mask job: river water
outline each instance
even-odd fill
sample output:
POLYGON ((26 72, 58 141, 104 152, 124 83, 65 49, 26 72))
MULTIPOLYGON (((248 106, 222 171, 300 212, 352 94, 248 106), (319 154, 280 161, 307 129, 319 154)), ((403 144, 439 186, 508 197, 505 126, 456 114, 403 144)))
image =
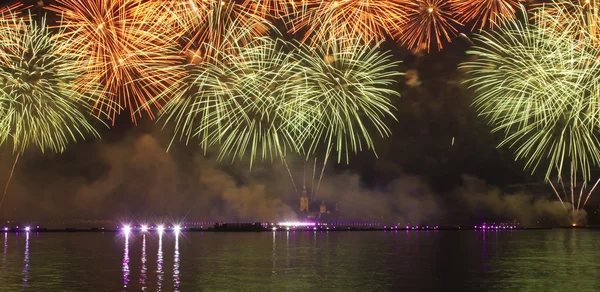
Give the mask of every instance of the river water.
POLYGON ((0 233, 2 253, 0 259, 0 291, 356 291, 600 291, 600 231, 560 229, 556 230, 470 231, 412 231, 316 232, 210 233, 132 233, 127 236, 121 233, 0 233))

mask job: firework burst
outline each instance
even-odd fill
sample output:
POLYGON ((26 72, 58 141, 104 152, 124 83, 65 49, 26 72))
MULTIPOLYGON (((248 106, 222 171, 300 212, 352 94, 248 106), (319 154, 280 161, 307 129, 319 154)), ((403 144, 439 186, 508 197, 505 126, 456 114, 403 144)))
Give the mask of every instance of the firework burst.
MULTIPOLYGON (((460 66, 469 71, 467 81, 476 92, 474 104, 480 114, 488 118, 495 132, 502 132, 506 138, 499 146, 506 145, 514 149, 516 158, 526 160, 526 167, 534 170, 541 168, 545 173, 546 179, 552 183, 551 177, 556 175, 561 183, 564 176, 571 179, 570 185, 577 185, 575 178, 579 176, 583 190, 591 177, 590 169, 600 163, 600 143, 598 139, 598 98, 600 91, 600 80, 598 76, 600 65, 597 61, 600 54, 592 38, 573 38, 571 31, 550 27, 551 23, 562 25, 560 21, 547 22, 542 26, 514 22, 495 32, 485 32, 475 38, 477 45, 468 53, 475 56, 477 60, 464 63, 460 66)), ((574 196, 564 199, 573 206, 583 207, 580 194, 578 203, 574 196)), ((577 210, 573 209, 574 217, 577 210)))
POLYGON ((393 118, 393 107, 390 102, 390 97, 400 95, 391 88, 401 74, 397 69, 398 63, 391 61, 389 54, 370 47, 364 46, 361 39, 350 37, 346 39, 335 38, 316 48, 301 44, 298 49, 297 60, 302 65, 305 77, 303 82, 307 89, 302 95, 318 109, 318 115, 314 116, 318 130, 317 135, 319 139, 310 141, 309 153, 313 153, 319 144, 329 145, 334 144, 333 148, 338 154, 338 161, 344 160, 348 161, 350 151, 355 153, 364 149, 373 149, 372 135, 374 131, 383 136, 390 136, 390 131, 385 122, 385 118, 393 118))
POLYGON ((235 54, 219 53, 209 61, 187 67, 190 72, 189 76, 166 93, 175 97, 166 107, 163 113, 166 122, 174 125, 177 137, 187 142, 191 137, 198 137, 201 145, 205 150, 212 146, 220 148, 220 158, 227 156, 243 159, 247 154, 251 163, 258 157, 264 159, 277 157, 284 154, 290 149, 295 152, 299 151, 301 143, 312 133, 310 116, 315 114, 302 98, 301 72, 296 63, 291 60, 291 54, 284 53, 281 49, 282 43, 265 38, 259 38, 236 50, 235 54))
POLYGON ((233 1, 199 0, 182 1, 153 1, 145 3, 138 13, 142 15, 156 15, 159 25, 155 28, 161 31, 161 35, 171 36, 182 48, 181 50, 187 58, 189 63, 196 63, 213 59, 221 51, 235 51, 236 47, 249 43, 254 39, 268 34, 273 28, 269 21, 233 1))
POLYGON ((557 0, 552 2, 536 5, 538 9, 534 10, 534 18, 537 24, 542 27, 562 31, 570 31, 572 35, 583 39, 592 37, 596 45, 600 45, 600 1, 596 0, 564 1, 557 0))
POLYGON ((16 3, 14 4, 0 7, 0 29, 7 29, 16 23, 14 19, 22 16, 22 12, 29 7, 26 7, 20 3, 16 3))
POLYGON ((162 102, 156 101, 153 105, 147 102, 170 85, 163 82, 170 79, 163 77, 170 75, 174 64, 181 62, 177 48, 173 43, 172 36, 161 34, 156 15, 136 13, 142 0, 124 0, 114 1, 94 0, 90 1, 78 0, 57 0, 57 5, 52 5, 48 9, 63 16, 59 26, 64 31, 60 36, 61 41, 68 43, 70 48, 76 52, 86 52, 84 58, 88 61, 84 64, 92 83, 103 84, 106 89, 93 107, 97 113, 106 112, 113 121, 116 115, 120 114, 121 108, 128 108, 133 122, 145 112, 152 118, 154 115, 152 110, 153 106, 160 108, 162 102), (105 107, 110 103, 120 105, 117 107, 105 107))
POLYGON ((205 0, 188 0, 184 1, 178 0, 165 0, 163 1, 147 1, 140 3, 140 7, 134 11, 140 18, 144 18, 151 14, 158 25, 154 28, 161 30, 162 34, 171 36, 175 41, 188 33, 190 28, 194 28, 200 26, 205 19, 209 12, 210 2, 205 0))
POLYGON ((487 27, 491 29, 501 26, 504 21, 514 21, 519 5, 520 0, 450 0, 457 14, 461 16, 457 19, 463 23, 473 22, 473 30, 478 26, 481 31, 487 27))
POLYGON ((457 27, 462 25, 459 21, 455 19, 455 12, 451 1, 445 0, 410 0, 405 3, 407 20, 402 29, 397 36, 399 40, 412 49, 427 49, 428 52, 433 45, 437 46, 438 50, 442 50, 444 41, 450 42, 457 32, 457 27))
POLYGON ((34 146, 44 151, 62 152, 67 144, 87 135, 97 135, 86 112, 90 110, 90 101, 97 96, 97 89, 88 87, 80 82, 86 72, 80 61, 82 56, 65 48, 71 44, 56 42, 45 23, 45 18, 38 24, 14 17, 12 23, 3 23, 4 29, 0 29, 0 96, 0 144, 10 143, 15 152, 21 153, 29 146, 34 146))
POLYGON ((301 10, 290 18, 291 26, 290 33, 304 32, 303 42, 315 44, 335 38, 342 38, 347 37, 360 38, 365 42, 379 42, 389 36, 398 34, 406 20, 406 8, 403 2, 394 0, 330 0, 320 1, 303 1, 301 10))
POLYGON ((244 0, 241 6, 243 9, 251 14, 267 19, 279 19, 288 15, 294 11, 297 5, 294 2, 294 0, 244 0))

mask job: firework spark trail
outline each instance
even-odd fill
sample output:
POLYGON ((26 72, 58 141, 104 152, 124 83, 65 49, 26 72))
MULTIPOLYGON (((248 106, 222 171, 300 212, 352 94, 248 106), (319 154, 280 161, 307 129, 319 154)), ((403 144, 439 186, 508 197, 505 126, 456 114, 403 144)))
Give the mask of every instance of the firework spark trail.
POLYGON ((583 204, 582 208, 584 208, 588 201, 591 195, 597 186, 599 182, 600 184, 600 179, 598 179, 592 188, 589 192, 583 204))
POLYGON ((574 192, 574 188, 576 184, 576 181, 574 181, 573 176, 574 178, 573 165, 571 162, 571 185, 570 183, 571 191, 571 200, 573 216, 575 217, 575 201, 574 192))
POLYGON ((500 26, 507 21, 514 21, 516 17, 516 13, 519 8, 519 0, 450 0, 452 6, 457 15, 461 15, 458 19, 459 22, 464 23, 474 22, 471 31, 478 27, 480 31, 486 28, 486 25, 490 30, 500 26))
MULTIPOLYGON (((565 204, 560 195, 560 194, 556 189, 554 185, 550 179, 549 182, 551 186, 559 200, 561 204, 565 210, 565 212, 568 212, 567 208, 565 204)), ((566 193, 565 194, 566 196, 566 193)))
POLYGON ((285 156, 282 156, 282 160, 287 170, 292 182, 293 188, 294 186, 295 194, 296 192, 298 199, 300 196, 300 194, 298 190, 294 179, 289 167, 285 158, 285 156))
POLYGON ((314 192, 314 185, 316 172, 317 158, 316 156, 315 158, 313 168, 311 184, 311 194, 315 193, 314 192))
POLYGON ((303 186, 305 190, 306 187, 306 161, 303 161, 303 186))
POLYGON ((29 6, 26 6, 21 3, 16 3, 6 6, 0 8, 0 29, 14 28, 14 26, 17 22, 15 20, 22 16, 22 12, 29 8, 29 6))
POLYGON ((584 181, 579 187, 577 185, 577 179, 575 173, 571 173, 571 182, 569 186, 569 191, 568 193, 566 189, 563 179, 559 177, 558 181, 561 185, 565 199, 563 200, 560 193, 556 188, 551 179, 549 182, 555 194, 558 198, 566 212, 569 213, 566 207, 565 202, 571 203, 571 210, 572 222, 576 223, 579 212, 584 209, 586 205, 588 200, 600 181, 600 179, 598 179, 592 188, 588 191, 584 202, 581 204, 585 190, 586 191, 587 186, 587 182, 584 181), (579 188, 579 195, 575 197, 576 189, 579 188), (569 200, 569 192, 572 200, 569 200))
POLYGON ((9 186, 13 176, 15 168, 17 164, 20 154, 20 152, 17 153, 17 154, 14 162, 8 179, 5 186, 3 195, 1 200, 0 201, 0 209, 2 208, 4 200, 8 191, 9 186))
POLYGON ((316 190, 314 194, 312 194, 313 198, 313 201, 317 197, 324 174, 325 169, 332 149, 333 144, 330 144, 328 148, 324 159, 323 166, 321 170, 320 176, 318 181, 316 190))

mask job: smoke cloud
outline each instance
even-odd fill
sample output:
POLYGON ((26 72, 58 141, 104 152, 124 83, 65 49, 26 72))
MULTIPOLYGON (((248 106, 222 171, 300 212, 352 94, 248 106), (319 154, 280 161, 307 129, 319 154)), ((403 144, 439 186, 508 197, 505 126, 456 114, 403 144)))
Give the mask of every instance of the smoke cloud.
MULTIPOLYGON (((297 219, 299 200, 286 167, 278 161, 259 163, 248 172, 248 162, 218 162, 210 153, 206 156, 195 147, 176 144, 170 151, 166 151, 170 138, 158 130, 140 130, 136 128, 124 134, 124 138, 116 141, 100 140, 75 145, 64 154, 47 154, 25 153, 17 165, 14 177, 0 214, 3 220, 36 220, 40 223, 77 220, 89 222, 100 222, 165 218, 172 220, 225 221, 277 221, 297 219)), ((474 177, 464 175, 462 185, 449 193, 440 194, 433 191, 429 182, 417 176, 403 175, 389 183, 380 187, 365 186, 360 176, 351 172, 340 173, 328 165, 317 195, 313 196, 319 177, 321 165, 317 165, 314 182, 312 178, 313 165, 300 158, 287 160, 299 193, 306 181, 309 196, 314 197, 310 211, 318 211, 319 204, 324 201, 331 212, 338 205, 339 215, 335 220, 411 224, 447 225, 452 224, 471 224, 480 222, 517 221, 525 225, 568 223, 565 210, 555 198, 524 193, 506 193, 474 177)), ((0 163, 1 178, 7 178, 13 159, 6 150, 0 163)))
MULTIPOLYGON (((499 189, 488 185, 483 181, 471 176, 463 175, 463 185, 457 189, 458 200, 464 204, 465 210, 478 214, 481 221, 488 222, 502 220, 514 222, 518 222, 527 226, 550 226, 558 224, 569 224, 567 212, 560 202, 553 197, 535 196, 530 193, 519 192, 513 193, 504 193, 499 189)), ((580 220, 585 219, 585 213, 582 212, 580 220)))

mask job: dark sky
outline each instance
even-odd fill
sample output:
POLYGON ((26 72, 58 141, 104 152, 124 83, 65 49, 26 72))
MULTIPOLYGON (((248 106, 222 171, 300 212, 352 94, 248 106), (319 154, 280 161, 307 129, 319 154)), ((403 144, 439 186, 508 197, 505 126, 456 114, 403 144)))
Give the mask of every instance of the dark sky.
MULTIPOLYGON (((456 66, 466 58, 467 44, 457 38, 440 52, 434 51, 428 54, 414 55, 392 41, 384 44, 402 64, 402 70, 410 74, 398 81, 401 97, 393 99, 398 122, 390 121, 393 137, 375 140, 378 157, 366 151, 352 158, 347 166, 329 162, 317 201, 326 200, 331 207, 337 201, 347 217, 369 217, 376 213, 395 220, 417 223, 432 222, 470 223, 482 220, 519 220, 533 225, 539 218, 557 216, 554 196, 547 188, 529 193, 516 193, 520 188, 505 188, 509 185, 542 182, 541 177, 531 176, 521 163, 513 161, 510 149, 496 149, 500 138, 489 133, 489 128, 470 106, 473 94, 462 84, 463 74, 456 66), (415 85, 412 76, 416 76, 421 85, 415 85)), ((0 214, 0 219, 33 220, 44 222, 73 219, 96 220, 120 220, 161 216, 213 220, 275 220, 293 218, 298 201, 287 171, 279 161, 261 163, 249 172, 247 162, 216 162, 214 155, 204 156, 198 146, 177 144, 166 153, 171 133, 169 129, 161 130, 162 123, 145 118, 135 127, 126 116, 121 116, 112 129, 101 129, 102 139, 90 140, 70 145, 63 154, 40 153, 32 149, 22 155, 0 214)), ((296 157, 289 162, 297 184, 301 184, 305 164, 310 187, 312 160, 306 163, 296 157)), ((0 184, 4 185, 14 158, 7 147, 2 147, 0 159, 0 184)), ((594 197, 590 205, 594 211, 599 201, 594 197)))

